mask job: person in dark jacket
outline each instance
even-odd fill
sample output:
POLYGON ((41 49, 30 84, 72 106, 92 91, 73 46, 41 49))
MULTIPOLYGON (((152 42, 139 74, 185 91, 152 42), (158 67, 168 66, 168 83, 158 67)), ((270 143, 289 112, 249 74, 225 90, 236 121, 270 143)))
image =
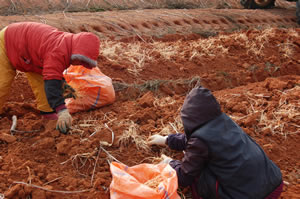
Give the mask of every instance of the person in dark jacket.
POLYGON ((57 119, 57 129, 63 133, 67 132, 72 123, 72 118, 65 105, 63 94, 63 71, 68 68, 71 64, 76 65, 82 65, 88 68, 92 68, 97 66, 97 58, 99 54, 100 42, 98 37, 92 33, 84 32, 75 34, 61 31, 51 26, 45 24, 32 22, 12 23, 0 31, 0 113, 2 113, 2 109, 8 95, 17 70, 25 73, 36 98, 37 104, 37 108, 41 113, 45 119, 57 119))
POLYGON ((282 191, 283 184, 281 171, 272 160, 269 159, 261 147, 236 124, 231 118, 221 111, 220 105, 210 91, 201 86, 191 90, 184 102, 181 111, 181 117, 184 129, 184 134, 171 134, 167 136, 155 135, 151 136, 148 141, 149 145, 167 145, 172 149, 185 151, 182 161, 176 160, 166 157, 163 162, 168 163, 176 170, 178 178, 178 185, 184 187, 191 186, 192 193, 194 199, 204 198, 205 199, 213 199, 217 198, 224 199, 271 199, 279 198, 282 191))

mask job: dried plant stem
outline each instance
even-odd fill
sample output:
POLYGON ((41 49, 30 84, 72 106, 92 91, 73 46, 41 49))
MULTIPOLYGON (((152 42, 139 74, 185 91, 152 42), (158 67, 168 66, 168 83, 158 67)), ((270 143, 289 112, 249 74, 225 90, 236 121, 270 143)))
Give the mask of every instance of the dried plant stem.
POLYGON ((85 7, 88 8, 89 4, 91 0, 88 0, 88 1, 85 7))
POLYGON ((12 125, 10 129, 11 136, 12 135, 15 133, 31 133, 41 131, 39 130, 25 131, 16 130, 17 124, 17 117, 18 116, 14 115, 12 117, 12 125))
POLYGON ((32 178, 30 168, 27 166, 26 166, 29 174, 28 179, 30 185, 31 183, 32 178))
POLYGON ((57 178, 56 178, 50 181, 43 184, 43 186, 47 185, 58 180, 63 178, 64 177, 59 177, 57 178))
POLYGON ((169 122, 170 126, 174 129, 177 134, 179 134, 178 130, 177 129, 173 123, 169 122))
POLYGON ((130 33, 134 32, 132 33, 136 34, 143 42, 147 43, 138 33, 135 29, 136 28, 134 28, 130 25, 131 24, 121 18, 117 18, 124 23, 128 24, 132 29, 132 32, 131 31, 127 30, 126 31, 130 33))
POLYGON ((133 88, 138 89, 142 91, 149 90, 156 90, 162 85, 174 84, 187 85, 191 88, 201 85, 201 78, 198 76, 196 76, 191 79, 187 79, 169 80, 164 80, 158 79, 145 81, 144 83, 139 84, 133 83, 135 84, 129 84, 122 82, 116 82, 118 81, 113 82, 114 89, 117 91, 120 91, 129 88, 133 88))
POLYGON ((14 114, 12 117, 12 125, 10 130, 11 134, 14 134, 12 133, 16 131, 17 122, 17 118, 14 114))
POLYGON ((22 184, 28 186, 29 186, 40 189, 46 191, 58 193, 70 194, 79 193, 87 192, 91 190, 91 189, 86 190, 70 191, 55 190, 51 190, 37 185, 25 183, 26 182, 17 181, 12 182, 15 184, 22 184))
POLYGON ((91 179, 91 186, 93 186, 93 181, 96 167, 99 157, 99 155, 101 152, 101 143, 99 146, 98 153, 96 158, 95 163, 93 170, 93 173, 91 179))
POLYGON ((291 184, 290 183, 286 181, 283 181, 283 184, 287 186, 291 184))
POLYGON ((112 129, 108 127, 107 123, 106 122, 104 126, 107 128, 107 129, 111 131, 112 135, 112 141, 110 145, 111 146, 112 145, 114 141, 114 136, 115 138, 114 133, 112 129))
POLYGON ((17 10, 16 4, 11 0, 10 0, 15 10, 17 10))
POLYGON ((124 164, 118 160, 113 156, 106 150, 101 146, 99 147, 106 153, 108 157, 114 160, 119 163, 121 163, 124 164))

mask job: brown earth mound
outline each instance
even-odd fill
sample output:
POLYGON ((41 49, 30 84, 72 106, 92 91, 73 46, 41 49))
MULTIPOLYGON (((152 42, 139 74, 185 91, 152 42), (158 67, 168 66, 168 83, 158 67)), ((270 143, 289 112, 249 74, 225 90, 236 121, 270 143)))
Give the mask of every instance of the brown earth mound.
POLYGON ((172 9, 184 9, 207 8, 241 8, 241 5, 236 1, 231 0, 221 1, 216 0, 204 1, 200 0, 196 1, 192 0, 159 0, 161 1, 153 0, 110 0, 112 1, 104 0, 70 0, 50 0, 52 1, 44 0, 18 0, 16 1, 0 0, 0 15, 13 15, 17 14, 21 15, 28 14, 37 14, 53 12, 61 11, 68 12, 79 12, 86 11, 93 12, 117 10, 125 10, 148 9, 159 9, 163 8, 172 9))
MULTIPOLYGON (((116 10, 125 10, 148 9, 159 9, 163 8, 170 9, 186 9, 205 8, 224 9, 229 8, 238 9, 242 8, 239 1, 233 0, 159 0, 161 1, 153 0, 92 0, 50 0, 52 1, 46 0, 0 0, 0 15, 23 15, 27 14, 34 15, 32 14, 52 13, 60 11, 69 12, 81 12, 85 11, 92 12, 96 12, 116 10)), ((276 7, 287 8, 295 7, 295 3, 292 3, 285 0, 276 0, 276 7)))
POLYGON ((178 114, 185 96, 191 88, 200 83, 212 90, 222 106, 223 111, 229 115, 251 136, 259 143, 269 156, 281 168, 286 184, 281 198, 300 198, 300 155, 298 151, 300 140, 300 103, 300 30, 295 22, 294 8, 278 9, 263 11, 249 11, 234 9, 160 10, 119 11, 88 13, 60 13, 40 15, 12 16, 2 17, 2 27, 14 21, 41 21, 70 32, 89 31, 96 32, 102 40, 98 66, 104 74, 112 78, 116 93, 116 102, 109 106, 94 110, 73 114, 74 125, 69 135, 64 135, 55 130, 55 123, 43 121, 38 114, 32 92, 23 73, 18 73, 9 99, 5 106, 5 114, 0 120, 0 198, 2 193, 7 198, 31 198, 35 199, 52 198, 109 198, 109 187, 111 180, 108 161, 112 161, 113 157, 130 167, 137 164, 155 162, 162 152, 174 158, 181 158, 182 154, 155 147, 149 148, 145 143, 148 136, 156 133, 165 134, 184 131, 178 114), (12 115, 17 116, 17 132, 11 135, 12 115))

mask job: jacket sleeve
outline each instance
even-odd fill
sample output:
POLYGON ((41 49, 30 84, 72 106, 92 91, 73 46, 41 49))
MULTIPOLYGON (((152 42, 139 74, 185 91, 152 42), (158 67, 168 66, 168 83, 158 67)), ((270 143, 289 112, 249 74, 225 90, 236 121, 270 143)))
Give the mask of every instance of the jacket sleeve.
POLYGON ((63 96, 63 92, 62 85, 63 81, 61 80, 51 79, 53 80, 44 80, 45 84, 45 90, 47 99, 49 104, 51 108, 57 111, 58 111, 57 108, 60 107, 60 108, 65 105, 64 99, 63 96))
POLYGON ((170 149, 174 150, 181 151, 185 150, 187 141, 186 138, 185 134, 179 133, 177 134, 172 134, 168 135, 166 143, 169 147, 170 149))
POLYGON ((184 156, 182 160, 183 161, 175 160, 171 160, 170 165, 176 170, 178 179, 178 185, 184 187, 192 185, 196 177, 200 176, 200 175, 204 167, 208 160, 208 148, 206 144, 201 140, 197 138, 190 138, 187 144, 184 156))
POLYGON ((43 68, 43 72, 42 73, 45 84, 45 90, 47 99, 50 106, 53 109, 57 112, 62 109, 66 108, 63 96, 63 91, 62 87, 63 79, 63 72, 67 67, 64 66, 68 64, 64 54, 59 51, 55 51, 50 53, 45 57, 43 68))
MULTIPOLYGON (((67 69, 70 64, 67 60, 71 58, 65 56, 68 56, 63 53, 65 52, 55 51, 46 55, 44 59, 43 66, 43 73, 42 71, 43 79, 46 80, 53 80, 51 79, 62 80, 63 78, 63 73, 65 69, 67 69)), ((63 46, 60 48, 64 48, 63 46)))

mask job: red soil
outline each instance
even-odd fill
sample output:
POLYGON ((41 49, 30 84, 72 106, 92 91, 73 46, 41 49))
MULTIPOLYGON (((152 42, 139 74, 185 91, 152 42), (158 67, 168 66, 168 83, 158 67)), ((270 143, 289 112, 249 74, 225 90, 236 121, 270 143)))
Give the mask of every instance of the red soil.
MULTIPOLYGON (((99 150, 99 141, 111 142, 111 129, 116 137, 112 146, 101 146, 118 160, 129 166, 152 162, 151 158, 159 156, 162 149, 157 147, 145 149, 135 143, 132 138, 118 143, 119 136, 126 134, 130 128, 135 128, 138 136, 146 139, 151 134, 159 133, 167 127, 171 133, 176 133, 169 123, 177 124, 178 129, 183 131, 178 122, 178 114, 185 96, 192 87, 199 82, 213 91, 220 103, 224 112, 231 116, 243 129, 259 143, 273 161, 281 168, 284 180, 289 184, 284 187, 282 198, 300 198, 300 155, 298 151, 300 143, 299 129, 300 123, 299 113, 300 81, 300 30, 295 22, 294 7, 262 11, 250 11, 234 9, 162 10, 127 11, 114 11, 95 13, 59 13, 35 16, 35 15, 1 17, 2 27, 16 21, 37 21, 41 20, 60 29, 73 32, 90 31, 97 33, 102 40, 102 51, 99 56, 99 67, 102 72, 113 79, 116 92, 116 103, 99 109, 73 114, 74 125, 70 135, 64 135, 55 130, 55 123, 43 121, 38 114, 32 92, 23 73, 19 73, 12 87, 12 92, 5 106, 5 113, 0 120, 0 191, 7 198, 109 198, 109 187, 111 180, 107 155, 103 150, 99 150), (17 130, 31 132, 10 134, 11 119, 14 114, 18 117, 17 130), (56 193, 49 190, 78 191, 83 189, 83 193, 56 193), (125 54, 133 51, 133 45, 140 47, 138 54, 125 54), (142 60, 139 55, 148 55, 143 58, 142 66, 138 69, 136 61, 142 60), (43 187, 47 190, 25 185, 21 182, 43 187), (105 50, 115 48, 112 54, 105 50), (173 54, 166 55, 168 48, 173 54), (116 29, 109 31, 109 26, 116 29), (132 57, 138 59, 133 62, 132 57)), ((174 158, 181 158, 183 154, 163 150, 174 158)))

